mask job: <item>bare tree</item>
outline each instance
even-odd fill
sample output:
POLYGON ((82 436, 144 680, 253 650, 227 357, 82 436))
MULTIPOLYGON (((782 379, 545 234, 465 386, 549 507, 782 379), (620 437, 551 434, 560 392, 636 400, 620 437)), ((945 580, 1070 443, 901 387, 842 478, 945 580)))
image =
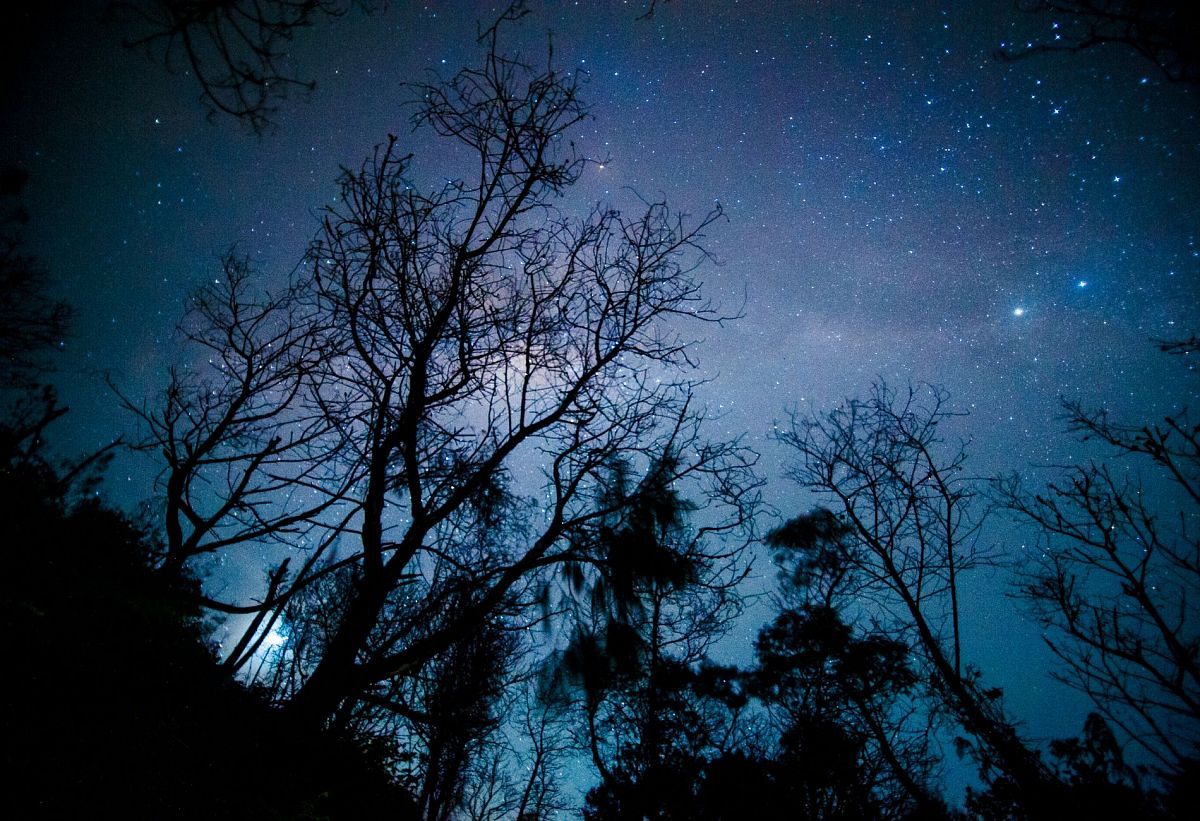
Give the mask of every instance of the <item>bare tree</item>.
POLYGON ((753 456, 737 444, 705 442, 691 399, 689 340, 680 330, 687 322, 723 319, 702 297, 693 271, 708 258, 700 243, 721 209, 693 221, 655 201, 631 215, 600 206, 582 220, 559 213, 554 202, 588 167, 568 136, 586 118, 575 73, 503 56, 497 48, 498 27, 523 12, 515 6, 480 38, 487 53, 481 66, 415 88, 415 122, 444 137, 467 167, 437 190, 422 193, 409 179, 409 164, 393 137, 357 170, 344 172, 339 196, 311 250, 309 276, 280 302, 248 300, 247 281, 235 265, 216 295, 200 303, 195 343, 213 349, 216 373, 202 381, 177 372, 160 409, 131 405, 151 431, 145 445, 164 455, 169 565, 268 539, 310 542, 309 565, 266 601, 241 606, 242 612, 277 612, 304 587, 315 592, 342 578, 324 629, 309 634, 313 652, 289 653, 288 710, 302 722, 319 722, 389 698, 403 682, 491 621, 515 630, 538 621, 538 592, 555 566, 598 567, 610 559, 590 533, 624 501, 606 501, 603 475, 616 459, 711 499, 703 533, 720 533, 745 524, 754 499, 753 456), (527 494, 540 472, 543 486, 534 499, 527 494))
POLYGON ((311 91, 316 83, 301 79, 289 65, 289 48, 297 33, 312 26, 318 20, 341 16, 356 5, 367 8, 372 4, 349 0, 115 0, 110 5, 111 14, 135 30, 125 45, 142 50, 165 63, 169 70, 189 73, 200 86, 200 99, 212 117, 225 114, 242 122, 258 135, 270 127, 280 101, 293 91, 311 91))
MULTIPOLYGON (((1193 334, 1188 337, 1182 339, 1170 340, 1158 340, 1156 343, 1161 351, 1172 355, 1184 357, 1189 356, 1193 356, 1200 352, 1200 336, 1193 334)), ((1195 364, 1191 364, 1189 368, 1194 368, 1195 364)))
POLYGON ((523 714, 522 727, 522 739, 528 749, 517 759, 524 762, 526 774, 516 806, 515 818, 530 821, 548 818, 553 814, 568 809, 562 790, 559 770, 575 747, 568 732, 564 715, 552 701, 537 693, 527 701, 523 714))
POLYGON ((997 58, 1007 61, 1023 59, 1036 54, 1055 52, 1079 52, 1107 45, 1123 46, 1132 49, 1153 63, 1169 81, 1193 84, 1200 82, 1200 30, 1197 25, 1200 18, 1192 4, 1178 0, 1018 0, 1017 7, 1022 11, 1047 18, 1053 28, 1050 39, 1014 47, 1004 46, 996 52, 997 58))
POLYGON ((857 580, 852 593, 874 611, 890 638, 908 642, 929 679, 936 700, 975 742, 974 752, 984 769, 994 767, 1016 784, 1027 807, 1045 806, 1057 782, 1037 754, 1021 740, 999 704, 999 691, 983 689, 978 672, 963 663, 959 619, 959 574, 986 559, 976 543, 981 519, 971 504, 978 493, 964 471, 965 449, 947 445, 938 428, 954 415, 942 390, 929 386, 898 392, 879 382, 865 400, 852 400, 826 415, 810 418, 792 417, 790 428, 778 434, 780 441, 796 450, 801 459, 790 471, 791 477, 829 503, 853 549, 845 553, 857 580))
POLYGON ((1000 484, 1003 501, 1017 514, 1041 528, 1044 537, 1040 566, 1027 574, 1019 590, 1047 629, 1046 642, 1064 665, 1055 677, 1088 695, 1099 714, 1150 755, 1162 772, 1177 777, 1196 756, 1200 737, 1200 521, 1200 430, 1183 411, 1155 424, 1128 426, 1069 401, 1065 406, 1071 430, 1083 440, 1097 441, 1108 447, 1112 458, 1079 466, 1038 493, 1027 493, 1015 478, 1000 484))
POLYGON ((538 676, 525 676, 523 681, 510 683, 509 688, 516 693, 502 705, 508 714, 508 727, 493 738, 468 774, 467 787, 459 812, 471 821, 500 821, 505 818, 532 821, 550 818, 571 808, 562 789, 562 769, 577 749, 568 728, 570 716, 562 705, 542 692, 538 676))
POLYGON ((159 563, 162 573, 179 575, 199 557, 223 555, 234 549, 273 543, 290 547, 309 546, 302 569, 289 573, 290 558, 268 572, 265 599, 255 604, 230 603, 206 596, 204 604, 227 613, 254 613, 255 620, 227 658, 231 667, 241 668, 267 633, 261 626, 299 587, 311 582, 331 541, 320 519, 344 498, 355 477, 336 473, 341 440, 314 398, 319 392, 316 364, 328 351, 317 348, 312 304, 294 288, 277 297, 252 294, 252 273, 246 260, 229 253, 221 259, 221 275, 193 295, 180 330, 186 354, 194 359, 172 369, 166 389, 154 403, 138 403, 122 395, 123 404, 142 423, 143 435, 134 447, 159 456, 164 463, 159 486, 163 496, 164 551, 159 563))
POLYGON ((418 797, 424 818, 437 821, 451 818, 460 809, 473 768, 487 759, 486 750, 500 722, 497 710, 517 649, 515 636, 492 624, 484 624, 478 632, 455 644, 432 661, 421 704, 427 719, 416 725, 424 744, 422 782, 418 797))
MULTIPOLYGON (((324 20, 336 19, 355 9, 369 13, 387 5, 387 0, 109 0, 108 15, 132 30, 124 44, 164 63, 168 70, 193 76, 200 87, 200 99, 211 119, 226 115, 243 123, 258 136, 271 129, 280 104, 293 92, 312 92, 317 85, 292 67, 290 48, 297 35, 324 20)), ((505 15, 510 21, 529 13, 523 0, 511 3, 505 15)), ((658 0, 647 0, 638 20, 652 19, 658 0)))

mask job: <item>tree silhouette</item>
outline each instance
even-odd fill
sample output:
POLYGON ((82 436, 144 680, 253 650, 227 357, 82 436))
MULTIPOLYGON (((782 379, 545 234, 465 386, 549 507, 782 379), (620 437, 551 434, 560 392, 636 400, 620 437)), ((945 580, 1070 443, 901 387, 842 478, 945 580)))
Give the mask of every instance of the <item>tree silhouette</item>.
MULTIPOLYGON (((566 136, 586 116, 575 74, 501 55, 497 45, 500 26, 520 12, 512 9, 483 35, 484 63, 443 82, 415 86, 415 120, 470 156, 466 171, 437 190, 421 193, 408 178, 410 162, 391 137, 359 169, 343 173, 338 204, 329 209, 305 274, 280 298, 254 298, 244 266, 227 258, 224 281, 208 291, 185 326, 189 337, 217 366, 202 378, 176 374, 159 409, 134 407, 150 431, 145 444, 164 454, 169 563, 180 566, 197 557, 272 539, 308 549, 305 567, 269 571, 267 593, 259 603, 208 602, 227 612, 282 613, 301 592, 325 589, 322 580, 344 577, 313 652, 291 653, 288 712, 302 722, 321 723, 361 696, 386 699, 394 681, 414 674, 500 613, 513 626, 535 619, 540 591, 555 567, 602 564, 607 546, 591 534, 626 501, 607 498, 605 472, 615 459, 694 489, 712 502, 706 533, 727 531, 746 522, 753 495, 752 456, 735 443, 707 443, 691 404, 689 340, 679 330, 685 322, 723 319, 702 297, 692 271, 704 260, 703 231, 721 216, 718 207, 695 222, 654 201, 632 215, 599 206, 583 220, 560 214, 554 202, 588 167, 566 136), (544 485, 536 504, 516 490, 515 466, 540 466, 544 485)), ((253 623, 260 638, 272 615, 253 623)))
POLYGON ((945 809, 929 788, 933 758, 928 749, 928 722, 912 721, 918 677, 910 661, 910 648, 869 622, 865 632, 846 623, 843 612, 856 607, 863 563, 849 527, 827 509, 793 518, 767 535, 767 543, 774 548, 781 578, 780 614, 760 631, 756 644, 757 666, 751 673, 751 691, 775 714, 781 735, 779 764, 792 772, 796 803, 803 808, 805 817, 891 817, 919 812, 927 818, 945 814, 945 809))
POLYGON ((501 697, 507 667, 511 665, 516 650, 514 637, 493 625, 485 624, 474 634, 452 646, 432 662, 422 706, 428 720, 417 725, 424 742, 425 763, 419 799, 424 817, 433 821, 451 818, 461 805, 472 762, 482 757, 482 750, 499 720, 494 710, 501 697))
POLYGON ((52 498, 60 502, 70 493, 85 495, 94 492, 98 476, 120 444, 119 439, 87 455, 55 465, 46 457, 46 430, 69 411, 59 403, 56 388, 47 381, 55 369, 51 354, 64 346, 72 313, 68 303, 49 296, 49 272, 37 258, 22 253, 22 227, 29 218, 19 200, 28 178, 22 168, 0 167, 0 404, 0 457, 6 462, 5 472, 31 471, 52 498))
POLYGON ((746 699, 730 681, 735 672, 706 663, 705 652, 742 610, 735 588, 745 575, 737 564, 740 546, 718 553, 704 543, 712 534, 689 526, 688 515, 693 509, 672 486, 675 458, 669 455, 635 485, 625 464, 613 462, 606 478, 607 492, 599 504, 615 512, 604 517, 590 537, 599 543, 590 551, 602 557, 589 579, 580 567, 565 568, 571 599, 582 612, 581 625, 553 671, 578 690, 583 716, 585 743, 602 783, 588 794, 588 818, 696 817, 696 791, 705 759, 727 748, 736 731, 737 712, 746 699))
POLYGON ((1047 630, 1046 642, 1064 665, 1055 677, 1087 695, 1100 715, 1148 754, 1167 778, 1177 779, 1193 765, 1200 739, 1200 634, 1197 630, 1200 601, 1200 543, 1196 535, 1200 513, 1200 431, 1184 410, 1153 424, 1127 425, 1113 420, 1103 411, 1090 412, 1072 401, 1064 404, 1070 428, 1083 441, 1096 441, 1109 448, 1110 458, 1080 466, 1037 493, 1026 492, 1015 478, 1000 484, 1002 500, 1021 517, 1039 526, 1044 534, 1042 560, 1025 575, 1019 590, 1047 630))
POLYGON ((911 648, 936 702, 972 739, 970 748, 987 777, 999 774, 1013 781, 1027 810, 1036 814, 1058 807, 1059 781, 1034 750, 1019 737, 999 702, 999 691, 983 688, 978 672, 963 663, 959 629, 958 574, 986 559, 974 544, 980 521, 970 505, 977 492, 963 474, 964 449, 947 447, 938 428, 953 416, 943 392, 933 387, 895 391, 880 382, 865 400, 852 400, 822 417, 796 418, 778 437, 801 457, 789 475, 828 501, 852 548, 846 555, 856 576, 855 595, 874 609, 889 640, 903 642, 911 648))
POLYGON ((1192 4, 1178 0, 1018 0, 1017 7, 1023 11, 1052 19, 1053 33, 1051 40, 1012 48, 1004 47, 996 52, 997 58, 1008 61, 1023 59, 1036 54, 1055 52, 1077 52, 1107 45, 1123 46, 1134 50, 1158 67, 1168 80, 1192 84, 1200 82, 1199 18, 1192 4))
POLYGON ((108 8, 111 15, 134 31, 125 44, 162 61, 170 71, 183 71, 193 77, 200 87, 200 99, 212 118, 222 114, 238 119, 258 135, 270 128, 279 103, 294 91, 311 91, 316 83, 302 79, 290 69, 288 49, 296 34, 322 19, 340 17, 354 7, 371 8, 371 4, 357 0, 113 0, 108 8))
MULTIPOLYGON (((197 360, 171 369, 168 385, 156 403, 137 403, 122 395, 122 403, 140 420, 145 435, 134 447, 161 456, 165 462, 159 485, 164 497, 165 550, 160 563, 165 573, 178 573, 194 558, 272 539, 296 541, 311 534, 321 514, 341 500, 355 476, 339 477, 330 473, 340 442, 335 428, 311 397, 320 390, 317 368, 321 355, 316 332, 320 319, 293 289, 279 297, 252 295, 252 273, 247 260, 228 253, 221 258, 221 275, 193 294, 179 332, 197 360)), ((305 579, 323 550, 313 550, 301 579, 305 579)), ((241 609, 209 599, 207 605, 234 613, 241 609)))
POLYGON ((28 175, 17 167, 0 167, 0 387, 7 389, 27 389, 36 385, 50 367, 46 354, 64 343, 71 312, 65 302, 51 298, 47 293, 47 272, 35 258, 21 253, 21 227, 28 218, 19 200, 28 175))
MULTIPOLYGON (((192 76, 200 87, 200 100, 212 119, 226 115, 244 124, 254 133, 261 136, 272 128, 279 105, 293 92, 313 92, 316 82, 305 79, 292 68, 289 49, 296 36, 319 22, 339 18, 355 9, 369 13, 387 5, 384 0, 179 0, 109 0, 108 15, 132 31, 124 44, 162 62, 168 70, 192 76)), ((515 0, 502 13, 503 20, 516 20, 529 13, 524 0, 515 0)), ((651 19, 658 2, 649 0, 637 20, 651 19)))
POLYGON ((0 585, 0 624, 7 638, 6 684, 2 701, 0 763, 7 777, 6 806, 12 815, 30 818, 87 817, 113 805, 126 817, 214 818, 219 817, 299 818, 417 817, 411 796, 394 784, 379 754, 338 733, 299 731, 283 722, 259 691, 239 687, 213 658, 208 625, 197 603, 197 581, 186 573, 164 575, 153 562, 161 551, 150 534, 101 502, 79 466, 97 467, 99 460, 76 460, 59 469, 43 455, 43 430, 22 433, 19 425, 0 424, 0 539, 9 551, 0 585))
POLYGON ((540 676, 530 675, 509 684, 510 696, 503 702, 509 731, 495 734, 472 766, 460 811, 461 815, 471 821, 500 821, 507 818, 529 821, 554 817, 573 808, 563 788, 566 783, 564 768, 578 750, 570 732, 570 716, 561 701, 545 690, 540 676))

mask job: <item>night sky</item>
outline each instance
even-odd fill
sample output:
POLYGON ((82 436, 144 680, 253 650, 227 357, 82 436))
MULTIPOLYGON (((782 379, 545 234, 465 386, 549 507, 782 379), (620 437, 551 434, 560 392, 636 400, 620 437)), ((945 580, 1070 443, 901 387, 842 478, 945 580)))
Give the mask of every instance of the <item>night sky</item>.
MULTIPOLYGON (((1200 328, 1200 142, 1195 89, 1167 82, 1152 63, 1117 46, 999 63, 991 54, 1004 43, 1052 39, 1054 19, 1019 14, 1011 0, 905 4, 886 2, 662 2, 647 21, 640 3, 535 2, 508 44, 532 56, 543 56, 549 28, 560 65, 585 70, 593 119, 571 136, 584 153, 607 161, 589 170, 563 207, 583 211, 591 201, 630 202, 631 190, 699 215, 719 199, 728 218, 708 234, 718 263, 700 271, 710 297, 743 318, 708 329, 698 349, 716 436, 742 433, 761 452, 768 499, 784 515, 811 504, 781 476, 789 456, 769 436, 790 408, 819 411, 867 390, 872 380, 937 382, 967 411, 954 434, 971 438, 969 467, 980 476, 1016 469, 1036 480, 1046 466, 1084 458, 1058 418, 1060 395, 1104 406, 1123 419, 1152 419, 1191 399, 1196 385, 1151 340, 1184 337, 1200 328)), ((297 39, 290 64, 299 76, 317 80, 315 93, 283 102, 273 130, 260 139, 227 118, 208 123, 193 81, 120 46, 123 30, 98 23, 99 5, 36 24, 5 90, 0 160, 28 170, 26 249, 43 260, 77 313, 60 361, 62 395, 73 411, 54 437, 63 452, 99 447, 130 427, 100 375, 106 371, 133 397, 154 391, 177 353, 172 330, 188 292, 217 273, 216 256, 233 245, 253 259, 267 282, 282 282, 300 262, 342 165, 355 166, 392 132, 415 154, 414 177, 435 184, 458 172, 426 133, 411 133, 403 83, 474 62, 476 21, 495 16, 492 4, 391 2, 388 10, 320 24, 297 39)), ((1008 706, 1034 736, 1076 732, 1084 707, 1048 681, 1036 630, 1006 595, 1007 575, 976 578, 965 606, 967 655, 1008 690, 1008 706)), ((129 507, 152 492, 153 464, 130 456, 116 462, 108 480, 115 499, 129 507)), ((1030 536, 997 517, 986 538, 1018 561, 1030 536)), ((748 647, 759 624, 749 622, 730 638, 731 656, 748 647)), ((756 584, 765 589, 772 571, 763 563, 756 584)))

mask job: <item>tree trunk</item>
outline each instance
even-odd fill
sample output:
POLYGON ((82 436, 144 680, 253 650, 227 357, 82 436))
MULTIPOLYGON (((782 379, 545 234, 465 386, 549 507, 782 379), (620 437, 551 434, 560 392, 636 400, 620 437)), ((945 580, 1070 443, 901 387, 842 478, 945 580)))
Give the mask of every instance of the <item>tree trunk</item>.
POLYGON ((301 724, 320 725, 335 712, 340 702, 356 693, 363 684, 356 664, 359 651, 367 644, 367 640, 377 621, 391 588, 381 579, 366 580, 357 588, 336 631, 312 674, 288 704, 285 710, 301 724))

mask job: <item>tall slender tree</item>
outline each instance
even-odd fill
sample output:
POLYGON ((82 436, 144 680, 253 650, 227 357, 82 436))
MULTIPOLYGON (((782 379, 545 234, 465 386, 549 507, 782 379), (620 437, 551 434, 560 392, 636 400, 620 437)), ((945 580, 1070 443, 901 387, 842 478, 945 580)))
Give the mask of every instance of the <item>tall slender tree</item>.
POLYGON ((1020 738, 999 701, 999 690, 984 688, 979 673, 963 661, 959 611, 960 574, 985 558, 975 544, 980 521, 972 503, 978 492, 964 473, 965 450, 947 445, 940 427, 954 415, 942 390, 927 386, 896 391, 879 382, 865 400, 852 400, 826 415, 809 418, 796 417, 779 438, 800 456, 790 475, 829 503, 850 542, 858 599, 871 604, 890 638, 910 645, 937 703, 965 732, 971 748, 986 775, 1012 780, 1030 814, 1058 812, 1062 785, 1036 751, 1020 738))

